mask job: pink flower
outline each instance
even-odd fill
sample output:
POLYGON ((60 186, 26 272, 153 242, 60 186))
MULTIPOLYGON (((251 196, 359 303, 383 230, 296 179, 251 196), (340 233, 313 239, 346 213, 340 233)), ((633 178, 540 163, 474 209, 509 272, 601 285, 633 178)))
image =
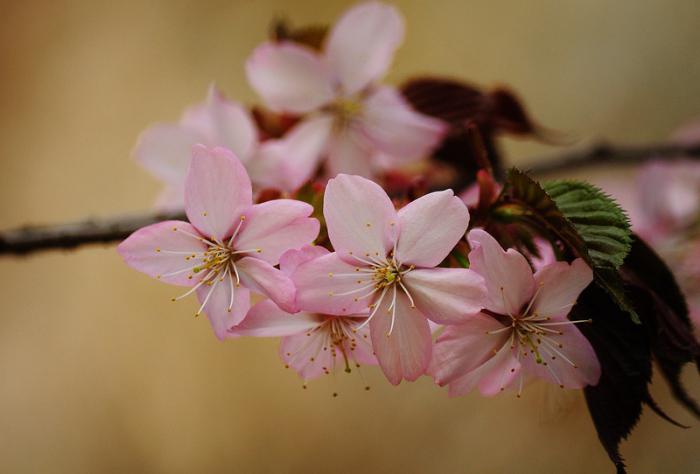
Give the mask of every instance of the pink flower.
POLYGON ((250 84, 261 95, 268 106, 275 111, 309 115, 305 123, 315 133, 307 135, 309 140, 323 141, 328 160, 327 170, 331 176, 341 172, 371 176, 378 161, 388 162, 405 161, 424 157, 440 141, 447 128, 443 123, 415 112, 395 88, 374 85, 387 71, 395 51, 402 41, 404 33, 403 19, 394 7, 377 2, 367 2, 354 7, 347 11, 330 32, 322 54, 297 44, 288 42, 277 43, 269 42, 257 47, 247 62, 246 69, 250 84))
POLYGON ((700 214, 700 163, 691 161, 676 161, 672 162, 654 161, 642 167, 638 175, 637 192, 639 209, 636 213, 636 227, 645 238, 654 243, 660 243, 667 239, 680 236, 696 223, 700 214))
MULTIPOLYGON (((287 366, 293 368, 306 381, 335 371, 340 366, 347 372, 351 372, 353 367, 377 364, 369 338, 369 330, 364 323, 367 319, 367 313, 348 315, 328 315, 305 311, 303 305, 298 308, 302 311, 294 315, 282 310, 268 299, 255 305, 242 323, 232 329, 231 333, 239 336, 282 337, 279 354, 287 366)), ((289 250, 280 258, 280 269, 290 276, 300 264, 330 253, 322 247, 307 246, 299 250, 289 250)))
POLYGON ((557 262, 545 266, 533 274, 525 257, 514 249, 504 251, 496 240, 483 230, 475 229, 467 236, 473 250, 469 254, 471 268, 484 277, 488 293, 485 310, 465 322, 447 327, 437 339, 429 372, 439 385, 449 385, 449 393, 453 396, 465 394, 477 386, 483 395, 493 395, 516 383, 519 397, 525 377, 538 377, 568 388, 580 388, 597 383, 600 376, 600 366, 595 353, 588 341, 575 326, 578 321, 568 321, 567 316, 579 295, 592 280, 592 271, 580 258, 571 263, 557 262))
POLYGON ((248 111, 238 103, 227 100, 217 88, 212 85, 204 102, 186 109, 178 124, 153 124, 141 134, 133 153, 136 159, 157 178, 166 183, 166 188, 158 199, 157 205, 162 208, 181 208, 183 204, 185 177, 190 163, 192 146, 196 144, 203 144, 209 147, 223 147, 233 151, 248 169, 254 183, 260 187, 272 187, 285 191, 294 191, 310 178, 323 143, 314 139, 316 131, 304 125, 293 128, 284 138, 260 143, 256 126, 248 111))
POLYGON ((470 270, 450 268, 435 268, 449 253, 465 233, 469 219, 468 209, 450 190, 428 194, 412 202, 397 212, 383 189, 375 183, 361 177, 341 174, 329 181, 324 198, 324 211, 329 237, 336 251, 300 265, 292 276, 297 288, 297 305, 307 310, 324 314, 352 315, 369 311, 368 319, 373 347, 383 371, 391 383, 397 384, 403 379, 414 380, 424 373, 430 360, 432 349, 431 335, 427 318, 439 323, 453 323, 463 321, 466 315, 477 313, 481 309, 485 291, 482 278, 470 270))
POLYGON ((188 291, 175 300, 196 292, 201 304, 196 316, 205 310, 218 338, 225 338, 229 329, 242 321, 250 306, 250 290, 267 296, 287 311, 294 311, 295 287, 287 276, 275 268, 283 252, 309 243, 318 235, 319 225, 317 220, 309 217, 313 207, 301 202, 281 199, 253 205, 251 183, 240 161, 229 151, 223 148, 210 149, 196 144, 185 183, 185 208, 189 222, 169 221, 147 226, 137 231, 119 245, 118 250, 128 265, 153 277, 172 284, 191 287, 188 291))

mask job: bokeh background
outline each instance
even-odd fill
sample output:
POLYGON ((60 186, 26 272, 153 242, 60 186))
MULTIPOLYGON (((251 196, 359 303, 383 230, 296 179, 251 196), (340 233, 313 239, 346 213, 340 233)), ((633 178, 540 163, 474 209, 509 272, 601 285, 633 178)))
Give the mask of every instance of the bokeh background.
MULTIPOLYGON (((428 379, 391 388, 373 368, 361 374, 373 388, 367 393, 358 374, 325 379, 303 390, 295 374, 281 367, 273 340, 216 341, 205 319, 192 319, 195 301, 170 303, 175 290, 126 268, 110 246, 0 260, 0 472, 95 472, 388 473, 613 472, 598 442, 581 395, 534 384, 520 401, 506 394, 491 400, 475 395, 451 400, 428 379)), ((176 120, 183 107, 204 97, 209 82, 216 81, 230 96, 249 103, 256 99, 244 80, 243 60, 265 36, 272 18, 283 14, 297 24, 331 22, 351 3, 338 1, 17 1, 0 3, 0 226, 9 227, 148 209, 160 187, 128 156, 138 133, 153 121, 176 120)), ((418 73, 447 74, 488 86, 505 83, 519 92, 539 122, 567 132, 584 142, 602 137, 621 142, 642 142, 663 139, 678 125, 700 114, 700 1, 536 0, 405 1, 397 1, 407 20, 408 34, 388 80, 395 83, 418 73)), ((647 412, 623 451, 634 473, 700 473, 700 427, 681 431, 647 412)), ((505 142, 510 163, 524 165, 557 149, 539 143, 505 142)), ((692 424, 692 417, 671 403, 667 388, 658 382, 653 393, 674 417, 692 424)), ((690 371, 685 374, 691 393, 700 396, 698 377, 690 371)), ((617 170, 621 179, 631 171, 617 170)))

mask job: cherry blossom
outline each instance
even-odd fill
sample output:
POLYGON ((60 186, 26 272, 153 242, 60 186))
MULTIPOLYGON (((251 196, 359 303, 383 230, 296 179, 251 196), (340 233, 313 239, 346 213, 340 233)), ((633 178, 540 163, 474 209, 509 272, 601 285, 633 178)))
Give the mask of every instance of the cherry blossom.
MULTIPOLYGON (((231 334, 239 336, 274 337, 282 337, 279 353, 287 367, 292 367, 305 381, 332 373, 339 368, 349 373, 362 365, 377 365, 369 337, 369 328, 364 324, 369 314, 331 315, 308 312, 303 304, 297 308, 301 311, 294 315, 282 310, 270 300, 264 300, 253 307, 243 322, 230 330, 231 334)), ((289 250, 280 258, 280 269, 288 275, 292 274, 300 264, 330 253, 323 247, 307 246, 299 250, 289 250)))
POLYGON ((306 126, 315 132, 307 134, 303 137, 317 144, 321 140, 325 145, 325 152, 318 155, 317 159, 327 155, 327 170, 330 176, 343 172, 369 177, 380 162, 401 163, 423 157, 441 140, 448 127, 442 122, 415 112, 395 88, 375 84, 389 68, 395 51, 402 41, 404 34, 404 22, 398 11, 392 6, 377 2, 358 4, 347 11, 329 33, 323 52, 319 53, 299 44, 288 42, 266 42, 254 50, 246 65, 249 82, 273 111, 307 115, 306 126))
POLYGON ((196 315, 206 311, 218 339, 228 336, 228 330, 242 321, 250 308, 250 291, 267 296, 287 311, 295 311, 295 288, 290 278, 275 267, 284 251, 310 243, 318 235, 319 225, 318 220, 308 217, 314 209, 309 205, 299 201, 283 199, 253 205, 251 183, 245 169, 232 152, 223 148, 210 148, 196 144, 185 182, 185 209, 189 222, 168 221, 148 226, 137 231, 119 245, 118 250, 128 265, 155 278, 171 284, 190 287, 188 291, 174 301, 196 292, 201 303, 196 315))
POLYGON ((157 202, 158 207, 168 209, 180 209, 183 205, 185 178, 190 163, 192 146, 196 144, 203 144, 209 147, 223 147, 233 151, 246 167, 255 185, 259 187, 270 187, 289 192, 294 191, 310 178, 318 156, 324 143, 315 139, 317 133, 305 123, 293 128, 281 139, 272 139, 260 142, 257 128, 249 112, 241 105, 225 98, 222 92, 212 85, 205 101, 187 108, 178 123, 157 123, 146 129, 140 136, 133 153, 138 162, 166 185, 157 202))
POLYGON ((592 346, 574 325, 583 321, 570 321, 567 316, 579 295, 592 280, 592 271, 581 258, 570 263, 556 262, 544 266, 534 273, 524 256, 512 248, 505 252, 494 238, 480 228, 469 232, 468 239, 472 248, 469 257, 472 269, 484 277, 488 293, 487 302, 483 311, 462 323, 448 326, 437 339, 429 373, 439 385, 449 385, 449 393, 453 396, 464 394, 477 387, 483 395, 493 395, 511 386, 516 387, 519 397, 526 377, 541 378, 565 388, 580 388, 597 383, 600 375, 600 366, 592 346))
MULTIPOLYGON (((640 167, 634 179, 624 180, 598 179, 597 184, 614 196, 627 212, 634 231, 651 244, 672 270, 687 299, 691 320, 695 327, 696 338, 700 341, 700 225, 700 163, 678 155, 677 159, 652 161, 640 167)), ((672 142, 683 145, 692 145, 700 141, 700 119, 696 119, 678 129, 672 136, 672 142)))
POLYGON ((411 202, 397 212, 387 194, 376 183, 361 177, 341 174, 328 182, 324 202, 324 214, 330 239, 336 251, 300 265, 292 276, 297 288, 297 305, 307 310, 324 314, 349 315, 369 311, 369 315, 364 324, 369 324, 373 347, 383 371, 391 383, 398 384, 403 379, 413 381, 425 372, 431 357, 432 343, 428 318, 438 323, 454 323, 463 321, 468 315, 479 313, 485 296, 484 280, 473 271, 459 268, 437 268, 464 235, 468 225, 469 215, 467 208, 450 190, 431 193, 411 202))

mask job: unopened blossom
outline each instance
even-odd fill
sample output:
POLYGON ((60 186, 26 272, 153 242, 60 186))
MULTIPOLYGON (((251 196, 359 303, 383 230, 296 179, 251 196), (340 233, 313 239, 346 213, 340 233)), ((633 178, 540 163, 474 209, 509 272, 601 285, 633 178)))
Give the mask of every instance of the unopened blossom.
MULTIPOLYGON (((229 331, 233 336, 282 337, 279 352, 287 367, 291 367, 306 381, 329 374, 341 369, 348 373, 362 365, 376 365, 377 361, 374 355, 369 337, 369 328, 364 324, 368 316, 366 311, 362 314, 336 315, 321 314, 307 311, 304 305, 298 306, 299 313, 291 314, 281 309, 270 300, 265 300, 253 306, 244 321, 229 331)), ((300 264, 328 254, 327 250, 322 247, 307 246, 299 250, 289 250, 280 258, 280 269, 290 276, 300 264)))
POLYGON ((474 229, 467 236, 472 249, 469 255, 470 268, 484 277, 488 293, 485 310, 461 323, 448 326, 437 339, 429 373, 439 385, 449 385, 449 393, 453 396, 462 395, 477 387, 483 395, 494 395, 509 387, 515 388, 519 397, 527 377, 542 378, 563 388, 580 388, 598 383, 601 369, 596 354, 588 341, 574 325, 580 321, 570 321, 567 317, 577 298, 592 280, 592 271, 581 258, 570 263, 556 262, 544 266, 534 273, 524 256, 512 248, 505 251, 493 237, 481 229, 474 229))
POLYGON ((366 323, 370 328, 372 345, 383 371, 390 382, 397 385, 402 379, 413 381, 424 373, 431 358, 432 344, 428 318, 438 323, 456 323, 481 310, 485 291, 482 278, 470 270, 458 268, 437 268, 464 235, 468 225, 469 215, 466 206, 449 190, 431 193, 411 202, 397 212, 384 190, 374 182, 361 177, 341 174, 328 182, 324 202, 324 214, 330 240, 336 251, 300 265, 291 277, 297 286, 297 305, 307 310, 324 314, 348 315, 369 312, 366 323))
POLYGON ((209 147, 222 147, 231 150, 246 167, 255 185, 259 187, 270 187, 290 192, 296 189, 309 179, 323 143, 315 139, 315 131, 304 125, 292 128, 282 139, 272 139, 260 142, 257 128, 249 112, 239 103, 226 99, 220 90, 212 84, 205 101, 186 109, 178 123, 157 123, 146 129, 140 136, 133 153, 138 162, 167 186, 157 201, 158 207, 178 209, 183 206, 185 177, 190 163, 192 146, 196 144, 203 144, 209 147))
POLYGON ((250 180, 242 164, 229 150, 196 145, 185 181, 185 209, 189 222, 168 221, 148 226, 137 231, 119 245, 118 250, 128 265, 155 278, 171 284, 190 287, 185 293, 174 301, 196 292, 201 304, 195 315, 204 311, 208 315, 216 336, 223 340, 228 334, 228 330, 242 321, 250 307, 250 291, 265 295, 290 312, 295 310, 295 288, 290 279, 275 266, 284 252, 310 243, 318 235, 319 225, 318 220, 308 217, 313 211, 311 206, 300 201, 281 199, 258 204, 252 204, 252 190, 250 180))
POLYGON ((266 42, 254 50, 246 65, 249 82, 273 111, 302 115, 306 114, 305 124, 311 132, 303 137, 315 143, 322 140, 325 145, 324 151, 316 159, 327 158, 326 169, 330 177, 342 172, 370 177, 380 163, 401 163, 426 156, 445 134, 448 127, 438 120, 416 113, 395 88, 376 84, 389 68, 395 51, 403 40, 405 23, 396 8, 379 2, 368 2, 353 7, 345 13, 329 33, 321 53, 299 44, 288 42, 266 42))

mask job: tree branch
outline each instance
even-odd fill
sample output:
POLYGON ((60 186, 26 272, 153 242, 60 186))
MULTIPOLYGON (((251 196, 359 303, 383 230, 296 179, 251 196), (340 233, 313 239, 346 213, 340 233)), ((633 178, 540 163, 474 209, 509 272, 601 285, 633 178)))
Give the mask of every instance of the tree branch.
MULTIPOLYGON (((136 230, 147 225, 171 219, 181 220, 185 218, 183 211, 156 212, 89 219, 71 223, 43 226, 27 226, 0 232, 0 255, 23 255, 43 250, 60 249, 71 249, 82 245, 96 243, 110 243, 122 240, 136 230)), ((610 164, 637 164, 653 159, 684 157, 700 160, 700 144, 684 145, 665 143, 646 145, 617 146, 610 144, 602 143, 586 149, 572 151, 539 160, 528 168, 529 173, 540 175, 591 166, 610 164)))
POLYGON ((536 161, 534 165, 528 166, 527 171, 533 174, 546 174, 592 166, 596 166, 608 164, 637 164, 656 159, 675 159, 681 157, 695 159, 700 159, 700 143, 684 145, 669 143, 662 143, 647 145, 615 145, 602 142, 591 147, 555 155, 549 158, 543 158, 536 161))
POLYGON ((124 215, 102 218, 94 218, 70 223, 41 226, 27 226, 0 232, 0 256, 9 254, 22 255, 42 250, 57 249, 70 249, 81 245, 95 243, 110 243, 122 240, 136 230, 144 226, 171 219, 181 220, 185 218, 184 212, 179 211, 173 212, 149 212, 140 214, 124 215))

